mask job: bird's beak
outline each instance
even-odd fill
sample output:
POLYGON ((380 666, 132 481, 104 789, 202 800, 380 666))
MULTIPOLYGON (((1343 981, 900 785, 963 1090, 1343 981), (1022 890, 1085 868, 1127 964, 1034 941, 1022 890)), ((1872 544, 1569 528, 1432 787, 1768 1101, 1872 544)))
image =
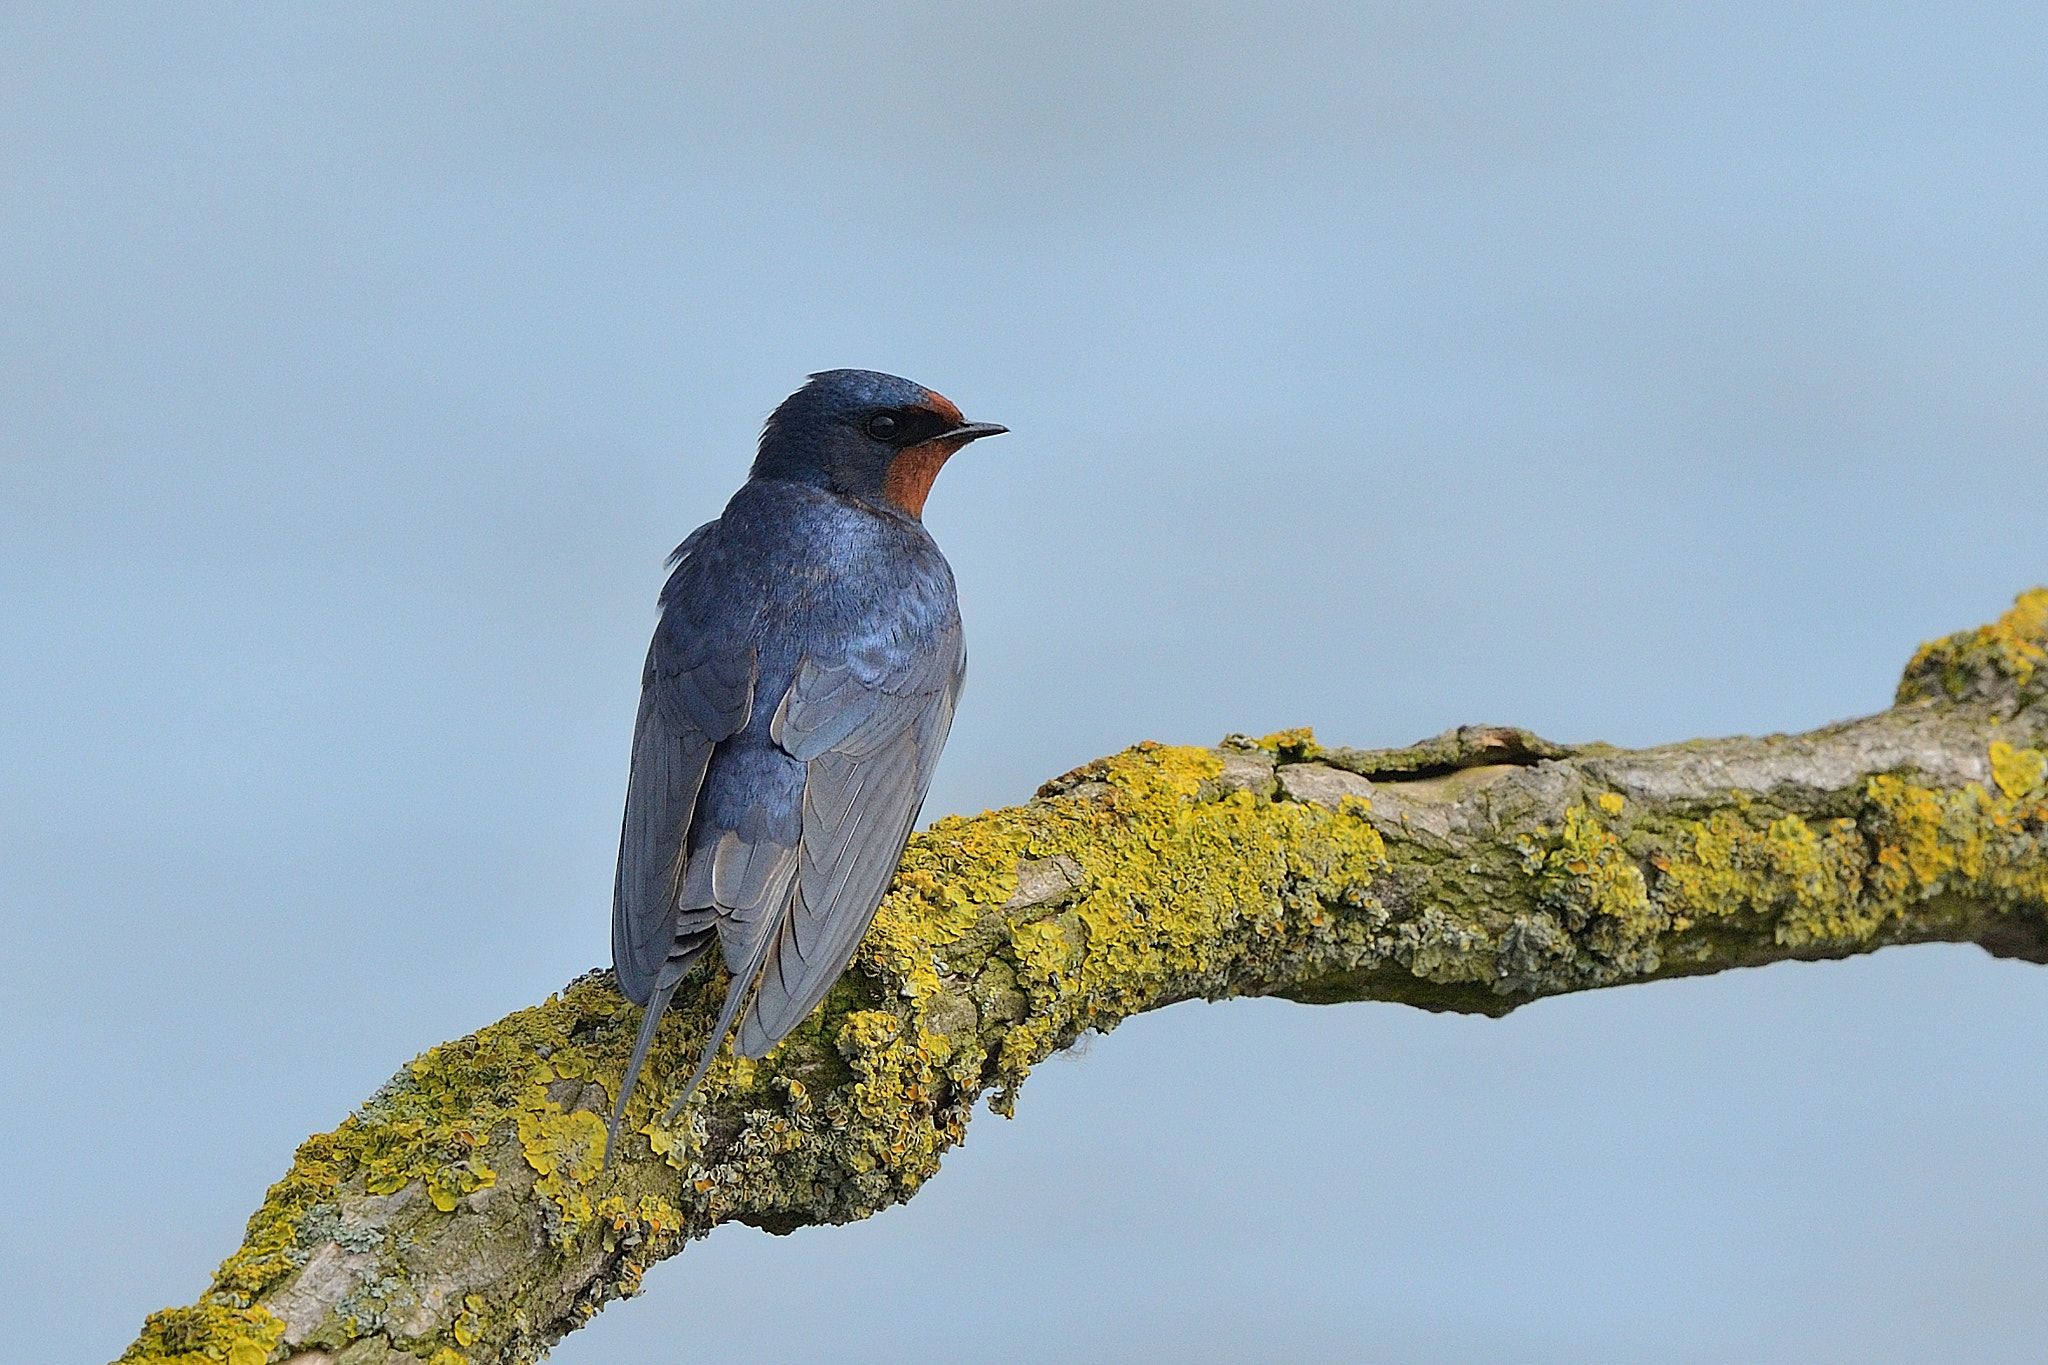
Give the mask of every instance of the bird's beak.
POLYGON ((1000 425, 989 423, 966 423, 942 433, 931 440, 962 445, 985 437, 1008 433, 1009 428, 1000 425))

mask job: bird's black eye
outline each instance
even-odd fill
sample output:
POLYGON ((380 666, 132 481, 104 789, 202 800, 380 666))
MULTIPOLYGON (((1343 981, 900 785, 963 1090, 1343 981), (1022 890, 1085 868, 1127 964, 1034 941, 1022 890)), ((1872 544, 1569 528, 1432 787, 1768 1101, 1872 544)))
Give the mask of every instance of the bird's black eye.
POLYGON ((866 427, 867 433, 875 439, 882 441, 891 441, 899 431, 900 424, 894 416, 883 412, 870 418, 866 427))

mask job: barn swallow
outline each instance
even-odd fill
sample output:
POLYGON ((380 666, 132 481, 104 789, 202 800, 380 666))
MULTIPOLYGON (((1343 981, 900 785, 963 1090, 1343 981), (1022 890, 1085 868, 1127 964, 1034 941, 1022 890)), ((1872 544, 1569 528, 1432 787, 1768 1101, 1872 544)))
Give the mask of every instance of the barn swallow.
POLYGON ((842 973, 875 914, 917 819, 965 677, 964 640, 951 570, 920 518, 938 470, 963 446, 1007 428, 965 421, 955 404, 916 383, 871 371, 835 370, 815 374, 767 418, 749 477, 718 519, 699 528, 675 550, 643 676, 618 861, 612 924, 614 966, 621 991, 646 1009, 609 1127, 606 1164, 663 1012, 689 967, 716 941, 731 978, 722 1012, 691 1075, 663 1120, 680 1111, 738 1021, 735 1052, 761 1058, 806 1018, 842 973))

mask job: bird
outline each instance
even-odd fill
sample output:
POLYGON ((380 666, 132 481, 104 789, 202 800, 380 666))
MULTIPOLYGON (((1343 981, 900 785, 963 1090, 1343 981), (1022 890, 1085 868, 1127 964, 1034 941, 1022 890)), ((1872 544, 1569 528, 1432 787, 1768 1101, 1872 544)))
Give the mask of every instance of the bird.
POLYGON ((874 916, 917 821, 965 679, 966 652, 952 571, 921 519, 938 470, 962 447, 1008 428, 965 420, 953 402, 909 379, 846 368, 815 373, 767 417, 748 478, 717 519, 697 529, 674 551, 642 677, 616 875, 612 921, 613 964, 621 992, 645 1010, 607 1132, 606 1166, 662 1015, 688 969, 716 943, 731 978, 722 1010, 693 1072, 662 1120, 679 1113, 731 1034, 739 1056, 761 1058, 805 1019, 844 971, 874 916))

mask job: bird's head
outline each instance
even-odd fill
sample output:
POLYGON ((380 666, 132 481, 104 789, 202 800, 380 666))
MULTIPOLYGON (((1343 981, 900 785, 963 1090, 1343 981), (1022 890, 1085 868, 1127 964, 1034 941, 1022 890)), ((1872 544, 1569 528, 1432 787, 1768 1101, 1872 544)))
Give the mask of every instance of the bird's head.
POLYGON ((995 424, 966 422, 953 402, 908 380, 871 371, 833 370, 818 373, 774 411, 764 427, 751 477, 811 483, 918 518, 938 470, 951 455, 971 441, 1008 430, 995 424))

